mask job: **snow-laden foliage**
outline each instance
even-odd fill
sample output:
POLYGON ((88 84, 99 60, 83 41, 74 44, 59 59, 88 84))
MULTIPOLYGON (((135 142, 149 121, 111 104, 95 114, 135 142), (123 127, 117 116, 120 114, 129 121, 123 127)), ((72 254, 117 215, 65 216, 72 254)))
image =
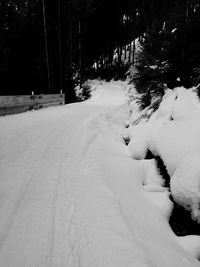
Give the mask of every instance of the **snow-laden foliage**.
POLYGON ((77 84, 77 86, 75 88, 75 93, 78 101, 83 101, 89 99, 91 96, 92 92, 94 92, 97 86, 103 82, 99 80, 86 80, 85 82, 81 84, 82 83, 77 84))

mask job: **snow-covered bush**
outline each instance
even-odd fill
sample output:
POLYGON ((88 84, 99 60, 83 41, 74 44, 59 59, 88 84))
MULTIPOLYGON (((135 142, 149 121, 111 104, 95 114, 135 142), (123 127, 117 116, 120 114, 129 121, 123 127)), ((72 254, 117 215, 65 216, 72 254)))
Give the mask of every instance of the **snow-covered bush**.
MULTIPOLYGON (((199 98, 200 98, 200 83, 199 83, 195 90, 199 98)), ((199 76, 199 80, 200 82, 200 78, 199 76)))
POLYGON ((140 121, 138 125, 133 125, 130 129, 130 142, 128 146, 132 157, 136 159, 144 159, 148 150, 150 150, 155 156, 159 156, 163 161, 168 173, 171 178, 171 192, 175 201, 192 212, 192 218, 200 222, 200 169, 199 165, 200 159, 200 127, 199 123, 200 119, 200 104, 198 98, 193 89, 189 90, 182 88, 177 88, 173 91, 171 90, 167 90, 157 111, 151 115, 149 119, 140 121))
MULTIPOLYGON (((199 85, 200 83, 200 67, 196 68, 194 68, 193 71, 196 77, 195 78, 195 82, 199 85)), ((197 91, 199 98, 200 96, 200 85, 199 87, 198 85, 197 91)))
POLYGON ((96 85, 101 83, 101 81, 99 80, 88 80, 83 83, 84 84, 78 85, 76 86, 75 89, 76 96, 79 101, 83 101, 88 99, 90 98, 92 93, 95 89, 96 85))

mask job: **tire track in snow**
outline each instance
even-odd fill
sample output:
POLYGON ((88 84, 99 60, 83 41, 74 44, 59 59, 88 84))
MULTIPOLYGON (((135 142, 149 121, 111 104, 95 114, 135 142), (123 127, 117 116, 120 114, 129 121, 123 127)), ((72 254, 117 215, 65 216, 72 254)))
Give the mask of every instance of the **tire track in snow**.
MULTIPOLYGON (((50 109, 46 109, 34 111, 31 114, 27 112, 19 114, 9 115, 9 118, 5 117, 0 117, 0 126, 1 124, 0 133, 0 145, 3 144, 7 143, 14 139, 17 139, 26 133, 31 131, 36 128, 41 128, 41 123, 45 121, 46 123, 46 119, 50 120, 48 124, 52 123, 51 116, 51 112, 54 116, 54 111, 51 106, 51 108, 50 109), (21 129, 21 124, 19 121, 18 125, 15 125, 15 117, 18 121, 20 116, 21 121, 24 121, 25 118, 25 123, 24 127, 26 127, 25 131, 21 129), (14 134, 9 137, 7 137, 7 133, 5 129, 9 127, 9 125, 12 125, 13 129, 9 129, 9 131, 7 130, 10 134, 10 132, 14 132, 16 134, 14 134), (39 123, 38 121, 33 125, 32 126, 33 123, 30 124, 30 115, 34 122, 39 119, 39 123), (45 116, 48 111, 48 118, 45 116)), ((68 105, 66 106, 61 106, 62 110, 60 110, 56 111, 56 116, 59 116, 55 119, 61 119, 60 114, 63 118, 65 116, 69 114, 67 113, 64 116, 63 113, 65 107, 67 112, 69 111, 71 112, 71 110, 75 108, 72 106, 68 105)))
MULTIPOLYGON (((59 196, 62 192, 63 183, 67 180, 72 179, 71 175, 68 178, 66 170, 69 168, 68 163, 64 161, 64 151, 66 144, 66 138, 60 150, 60 157, 58 171, 58 178, 56 183, 55 188, 54 194, 51 203, 51 208, 49 221, 49 233, 48 244, 49 244, 47 267, 64 266, 71 266, 75 267, 74 262, 74 258, 78 258, 76 245, 74 242, 74 234, 73 223, 74 205, 69 193, 69 188, 65 192, 65 201, 67 201, 67 221, 64 222, 67 224, 67 231, 63 231, 63 235, 65 235, 65 239, 67 239, 68 243, 68 247, 64 249, 66 249, 65 253, 69 257, 68 260, 64 259, 58 255, 58 246, 60 250, 60 248, 57 244, 59 237, 57 232, 59 227, 57 224, 59 216, 55 216, 60 213, 57 211, 59 203, 60 204, 59 200, 59 196), (75 253, 77 255, 74 257, 75 253)), ((69 160, 70 156, 70 152, 68 150, 65 156, 69 160)), ((71 133, 69 137, 72 139, 74 135, 71 133)), ((68 187, 70 187, 68 181, 68 187)), ((63 207, 63 201, 61 204, 63 207)))
POLYGON ((48 265, 49 267, 53 266, 54 245, 55 239, 55 229, 56 227, 55 218, 57 203, 58 196, 58 192, 62 177, 63 173, 63 158, 65 143, 61 146, 60 152, 60 156, 58 173, 58 177, 57 182, 55 188, 55 190, 51 205, 50 220, 50 231, 48 244, 49 242, 50 246, 49 244, 48 260, 48 265))
MULTIPOLYGON (((67 179, 73 179, 76 166, 84 157, 89 147, 92 140, 87 139, 88 130, 82 131, 85 127, 85 120, 92 119, 102 110, 95 107, 90 107, 85 110, 81 109, 77 111, 73 114, 73 110, 68 114, 58 121, 58 123, 52 123, 52 130, 50 126, 47 130, 45 125, 38 140, 33 141, 31 145, 19 155, 15 160, 15 164, 22 165, 23 161, 27 156, 31 158, 34 154, 33 163, 27 161, 30 166, 27 177, 27 172, 22 172, 23 176, 23 180, 19 177, 22 181, 22 185, 20 186, 20 190, 15 190, 16 196, 12 197, 13 205, 9 206, 10 210, 7 214, 6 221, 0 236, 0 250, 3 251, 2 256, 9 255, 9 247, 14 249, 17 243, 12 246, 10 232, 19 238, 19 237, 16 233, 22 216, 26 215, 26 210, 24 214, 22 208, 23 206, 27 208, 25 201, 30 193, 33 195, 33 192, 38 192, 32 186, 39 188, 40 183, 37 176, 41 177, 41 170, 53 141, 58 143, 58 139, 68 139, 67 145, 70 153, 67 157, 69 172, 68 171, 69 176, 67 179), (74 155, 73 151, 74 145, 78 150, 78 154, 74 155), (66 131, 66 137, 64 131, 68 128, 72 128, 71 132, 66 131), (34 151, 30 150, 36 145, 34 151), (83 133, 84 137, 82 140, 82 134, 83 133), (58 125, 60 129, 56 129, 58 125), (37 155, 37 151, 40 153, 37 155), (85 142, 87 142, 86 147, 85 142)), ((38 266, 66 266, 79 266, 78 249, 76 243, 76 239, 75 235, 76 231, 73 220, 73 200, 71 204, 66 202, 69 206, 60 208, 62 210, 69 210, 69 215, 63 217, 68 219, 69 224, 66 228, 66 234, 67 242, 71 242, 70 249, 64 242, 66 241, 57 241, 61 234, 56 226, 61 224, 55 214, 61 215, 58 203, 62 204, 64 198, 59 195, 63 190, 62 186, 65 182, 64 171, 68 168, 62 164, 64 164, 63 153, 66 153, 66 144, 60 148, 60 164, 57 170, 58 176, 53 193, 49 212, 46 208, 46 200, 42 200, 43 210, 48 212, 48 221, 45 218, 45 224, 48 222, 48 242, 45 241, 45 251, 46 259, 48 264, 42 265, 35 265, 38 266), (62 264, 59 258, 54 257, 60 255, 61 245, 59 244, 64 244, 68 254, 68 257, 63 255, 62 264), (58 260, 61 263, 55 265, 58 260)), ((39 240, 34 239, 34 244, 28 244, 28 247, 34 248, 35 245, 41 245, 42 239, 37 235, 39 240)), ((32 224, 30 220, 31 225, 29 227, 33 228, 38 225, 38 221, 34 221, 32 224)), ((6 162, 2 167, 8 170, 9 162, 6 162)), ((31 232, 26 233, 24 229, 19 232, 25 233, 29 239, 31 232)), ((19 244, 23 247, 23 241, 20 237, 19 244)), ((40 210, 39 212, 34 212, 34 214, 41 216, 40 210)), ((14 182, 9 178, 9 186, 14 182)), ((19 254, 16 263, 16 265, 20 257, 19 254)), ((48 182, 48 176, 44 179, 48 182)), ((43 222, 42 226, 46 233, 43 222)), ((32 203, 33 207, 37 204, 32 203)), ((21 173, 21 170, 18 174, 18 177, 21 173)), ((54 185, 54 181, 50 182, 55 186, 54 185)), ((64 219, 61 217, 62 223, 64 219)), ((20 266, 28 266, 21 264, 20 266)), ((23 258, 23 252, 21 257, 23 258)))
MULTIPOLYGON (((21 138, 27 133, 32 131, 32 130, 36 128, 40 128, 41 126, 41 122, 43 118, 40 118, 40 121, 36 123, 33 126, 33 123, 28 125, 25 125, 26 129, 22 130, 21 127, 17 126, 19 125, 16 126, 20 128, 14 129, 12 129, 12 133, 13 131, 16 133, 14 134, 9 137, 6 136, 6 137, 0 139, 0 144, 3 144, 11 142, 11 141, 16 139, 21 138)), ((5 133, 2 134, 0 131, 0 134, 5 135, 5 133)), ((2 127, 5 127, 3 124, 2 127)), ((28 123, 30 123, 29 120, 28 123)))
MULTIPOLYGON (((35 142, 39 141, 39 140, 43 135, 44 134, 43 129, 49 128, 49 131, 52 127, 52 123, 51 120, 48 124, 44 125, 38 125, 37 127, 33 127, 30 131, 39 128, 39 133, 36 133, 36 137, 35 135, 31 137, 29 141, 25 141, 25 142, 22 146, 20 145, 18 140, 17 139, 17 137, 12 139, 14 141, 13 144, 9 144, 9 145, 12 149, 8 152, 8 155, 0 160, 0 166, 4 164, 6 163, 4 162, 10 161, 10 162, 16 159, 18 154, 24 153, 27 150, 34 145, 35 142), (15 141, 16 139, 18 143, 17 144, 17 148, 15 148, 15 141)), ((65 121, 65 116, 61 116, 63 117, 58 119, 61 120, 65 121)), ((20 139, 23 140, 23 136, 20 136, 20 139)), ((73 121, 73 120, 74 119, 70 120, 73 121)))
POLYGON ((3 229, 1 234, 0 235, 0 251, 1 251, 4 244, 8 235, 10 229, 12 225, 17 213, 22 202, 29 187, 30 186, 35 174, 36 174, 40 166, 41 166, 46 154, 47 154, 48 148, 46 148, 39 162, 32 173, 27 179, 27 180, 22 187, 22 188, 19 193, 19 196, 14 205, 13 210, 8 219, 6 224, 3 229))
MULTIPOLYGON (((18 199, 16 199, 12 212, 9 217, 8 216, 7 222, 4 227, 1 234, 0 235, 0 251, 1 251, 4 244, 8 235, 10 228, 11 228, 18 211, 23 200, 32 182, 35 175, 42 165, 46 155, 47 155, 48 151, 50 148, 51 147, 47 146, 44 151, 38 163, 31 174, 27 179, 27 180, 23 185, 19 193, 19 195, 18 199)), ((63 128, 52 138, 47 142, 47 144, 52 143, 52 141, 57 139, 60 134, 68 127, 68 124, 63 128)), ((50 135, 49 131, 48 134, 49 135, 50 135)), ((73 120, 69 121, 72 122, 73 120)))
MULTIPOLYGON (((5 226, 3 229, 3 236, 1 236, 0 247, 2 251, 2 247, 3 248, 8 236, 14 222, 15 220, 15 230, 16 228, 16 223, 15 219, 19 213, 20 207, 24 201, 25 197, 29 191, 30 186, 34 180, 34 178, 39 170, 42 169, 42 162, 41 157, 37 160, 37 166, 35 167, 34 174, 32 170, 31 171, 32 175, 29 179, 29 181, 23 184, 22 188, 18 194, 19 198, 15 202, 14 209, 12 206, 12 210, 9 215, 5 226)), ((64 131, 72 126, 74 129, 74 120, 81 115, 84 117, 89 115, 92 112, 87 110, 86 112, 79 112, 74 115, 67 120, 67 125, 66 123, 64 128, 63 125, 61 131, 55 135, 55 132, 53 138, 47 138, 49 140, 43 139, 48 136, 52 136, 50 133, 40 140, 41 145, 46 147, 46 153, 43 152, 43 163, 46 157, 45 156, 48 152, 48 143, 50 146, 53 139, 57 140, 59 136, 64 131), (45 144, 42 143, 46 140, 45 144)), ((67 258, 68 265, 75 267, 74 266, 74 258, 78 258, 77 255, 77 250, 76 246, 74 242, 74 231, 73 226, 71 223, 67 234, 68 238, 72 244, 70 249, 67 247, 69 257, 69 261, 67 258), (75 257, 71 255, 76 255, 75 257)), ((57 192, 54 198, 54 207, 51 212, 52 216, 51 217, 54 222, 55 218, 56 209, 57 201, 57 192)), ((50 251, 47 255, 50 255, 53 249, 54 251, 54 244, 55 228, 54 228, 52 236, 49 240, 53 240, 49 243, 52 243, 50 251)), ((81 125, 77 124, 77 135, 75 139, 73 130, 72 135, 74 141, 80 134, 81 128, 84 126, 82 122, 81 125)), ((74 216, 73 215, 73 209, 70 208, 70 217, 74 216)), ((68 134, 67 136, 69 139, 69 143, 71 146, 71 141, 68 134)), ((35 240, 35 244, 37 244, 39 240, 35 240)), ((8 245, 10 247, 10 237, 8 245)), ((48 262, 53 262, 53 257, 52 260, 48 262)), ((18 218, 18 224, 19 222, 19 216, 18 218)), ((55 226, 55 224, 50 224, 53 225, 55 226)), ((72 142, 73 144, 77 144, 72 142)), ((73 153, 70 154, 73 155, 73 153)), ((7 247, 6 250, 7 252, 7 247)), ((5 249, 4 252, 5 254, 5 249)), ((65 261, 66 263, 66 258, 65 261)), ((51 230, 50 231, 51 234, 51 230)))

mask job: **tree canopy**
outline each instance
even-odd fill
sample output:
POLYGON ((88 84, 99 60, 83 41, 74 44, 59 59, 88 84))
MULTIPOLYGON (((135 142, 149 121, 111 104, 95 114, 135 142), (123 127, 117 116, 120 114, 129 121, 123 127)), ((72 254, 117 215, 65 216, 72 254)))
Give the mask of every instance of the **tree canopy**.
POLYGON ((95 77, 112 78, 124 68, 124 60, 127 66, 136 64, 134 55, 135 51, 134 41, 139 38, 144 47, 143 58, 140 63, 143 67, 149 64, 160 64, 166 61, 168 66, 162 82, 173 82, 180 76, 184 83, 190 85, 196 82, 199 74, 200 60, 199 40, 198 35, 200 31, 200 4, 198 0, 120 0, 58 0, 54 1, 40 0, 1 0, 0 5, 0 74, 1 94, 28 94, 33 90, 37 93, 57 93, 62 89, 69 97, 69 101, 73 101, 73 87, 77 80, 82 83, 85 79, 95 77))

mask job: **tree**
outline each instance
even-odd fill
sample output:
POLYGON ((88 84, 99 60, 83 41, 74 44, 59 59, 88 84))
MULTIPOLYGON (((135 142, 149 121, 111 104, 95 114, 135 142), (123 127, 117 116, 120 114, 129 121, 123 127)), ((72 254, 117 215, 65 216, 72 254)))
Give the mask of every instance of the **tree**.
POLYGON ((148 71, 159 83, 171 80, 174 87, 177 76, 191 83, 196 76, 194 70, 200 66, 199 43, 198 38, 200 5, 198 0, 171 0, 167 1, 161 0, 112 0, 108 1, 102 0, 59 0, 51 2, 44 0, 2 0, 0 4, 1 19, 0 30, 1 41, 0 48, 0 79, 4 86, 6 93, 28 93, 33 90, 37 93, 59 92, 62 88, 70 101, 74 101, 73 89, 76 84, 84 82, 88 78, 92 78, 100 76, 107 79, 124 77, 127 68, 132 64, 138 64, 135 59, 135 39, 140 38, 144 51, 140 64, 142 66, 157 65, 157 69, 148 71))
POLYGON ((46 62, 47 66, 48 80, 48 88, 50 94, 51 92, 51 85, 50 68, 49 56, 48 41, 47 31, 46 16, 46 11, 45 0, 42 0, 43 15, 44 31, 45 46, 46 62))

